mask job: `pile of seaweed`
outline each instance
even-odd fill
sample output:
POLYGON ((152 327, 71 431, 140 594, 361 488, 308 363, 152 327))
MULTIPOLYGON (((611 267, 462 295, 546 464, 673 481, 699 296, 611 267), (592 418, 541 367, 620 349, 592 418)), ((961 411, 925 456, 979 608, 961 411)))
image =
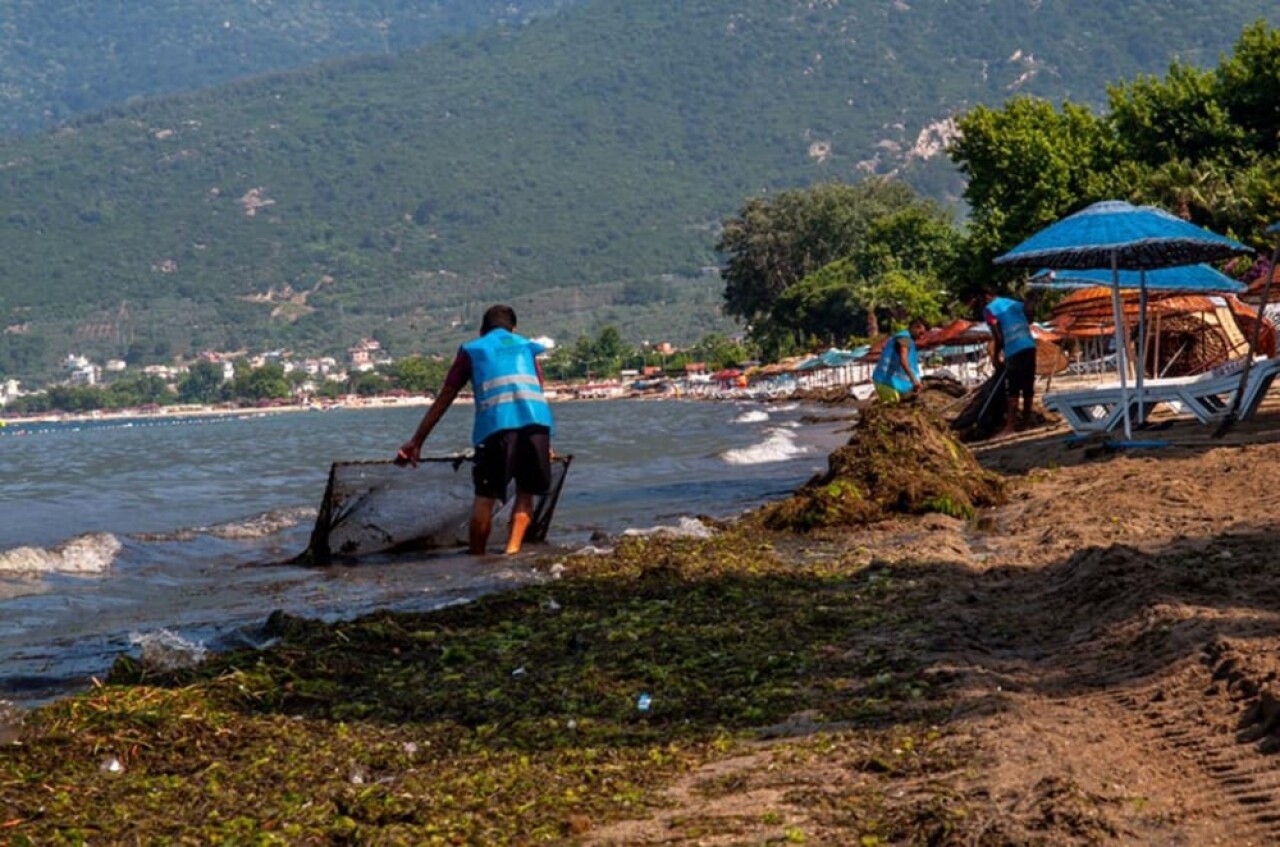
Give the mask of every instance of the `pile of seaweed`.
POLYGON ((804 531, 822 527, 866 524, 897 515, 935 512, 963 518, 973 517, 977 509, 1005 501, 1003 478, 982 468, 968 449, 953 436, 947 424, 926 408, 918 404, 870 405, 847 444, 830 454, 828 471, 813 478, 787 500, 765 507, 761 517, 768 528, 804 531))

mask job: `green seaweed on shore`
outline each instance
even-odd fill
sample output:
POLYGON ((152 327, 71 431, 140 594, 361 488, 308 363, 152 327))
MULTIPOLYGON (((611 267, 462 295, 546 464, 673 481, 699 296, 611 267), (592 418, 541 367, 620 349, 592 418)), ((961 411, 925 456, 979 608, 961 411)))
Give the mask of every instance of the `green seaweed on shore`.
POLYGON ((915 404, 870 404, 846 445, 830 454, 828 470, 809 481, 790 498, 762 508, 759 519, 770 529, 804 531, 827 527, 869 524, 897 514, 918 514, 937 512, 959 518, 972 518, 980 508, 1005 501, 1004 480, 980 466, 969 450, 952 436, 947 426, 927 409, 915 404))
POLYGON ((273 614, 274 647, 217 655, 196 669, 157 675, 123 658, 104 687, 39 708, 28 719, 21 744, 0 748, 0 842, 14 844, 142 843, 377 844, 532 843, 570 839, 609 820, 646 816, 666 802, 662 793, 676 778, 758 739, 840 728, 860 745, 903 725, 925 727, 946 712, 909 651, 857 647, 890 631, 910 635, 919 624, 911 616, 923 590, 864 566, 841 548, 799 549, 793 539, 743 527, 706 540, 628 539, 612 555, 569 559, 568 577, 428 613, 380 613, 332 624, 273 614))

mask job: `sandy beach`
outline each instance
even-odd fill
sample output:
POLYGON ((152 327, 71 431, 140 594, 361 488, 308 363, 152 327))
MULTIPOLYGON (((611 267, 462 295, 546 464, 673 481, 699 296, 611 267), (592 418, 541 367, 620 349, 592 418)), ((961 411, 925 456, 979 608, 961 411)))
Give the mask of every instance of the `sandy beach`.
POLYGON ((1272 405, 1219 441, 1200 425, 1177 422, 1157 434, 1167 447, 1109 452, 1096 445, 1070 447, 1059 424, 972 449, 980 465, 1003 476, 1008 500, 966 519, 931 513, 806 533, 770 532, 749 518, 709 539, 620 538, 612 552, 545 561, 546 583, 428 615, 383 615, 339 625, 276 619, 280 643, 267 651, 219 657, 202 670, 164 675, 125 663, 105 687, 32 714, 18 743, 0 747, 0 837, 45 843, 77 833, 101 842, 255 837, 272 842, 686 844, 1273 844, 1280 840, 1279 697, 1274 515, 1280 506, 1280 412, 1272 405))

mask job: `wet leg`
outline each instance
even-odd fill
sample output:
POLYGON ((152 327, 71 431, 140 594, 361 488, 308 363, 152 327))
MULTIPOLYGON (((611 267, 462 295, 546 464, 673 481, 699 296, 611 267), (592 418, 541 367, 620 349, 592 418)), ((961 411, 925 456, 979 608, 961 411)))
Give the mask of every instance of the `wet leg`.
POLYGON ((505 553, 511 555, 520 552, 524 537, 531 522, 533 509, 533 494, 518 491, 511 520, 510 532, 505 553))
POLYGON ((492 525, 493 508, 495 503, 495 499, 477 496, 474 500, 469 532, 469 553, 473 555, 481 555, 485 552, 492 525))

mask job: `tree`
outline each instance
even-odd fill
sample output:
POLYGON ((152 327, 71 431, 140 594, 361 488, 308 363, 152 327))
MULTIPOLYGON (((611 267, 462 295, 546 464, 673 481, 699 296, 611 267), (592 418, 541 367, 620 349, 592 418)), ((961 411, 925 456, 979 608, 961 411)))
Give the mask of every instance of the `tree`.
POLYGON ((1126 159, 1149 166, 1157 166, 1173 160, 1197 160, 1219 157, 1225 153, 1242 149, 1244 134, 1232 121, 1228 111, 1218 99, 1214 72, 1176 63, 1171 65, 1166 79, 1144 76, 1130 83, 1108 87, 1110 119, 1120 153, 1126 159))
POLYGON ((162 377, 152 374, 143 374, 116 380, 104 389, 104 403, 110 408, 123 408, 154 404, 161 405, 172 403, 175 399, 174 393, 162 377))
POLYGON ((622 360, 631 353, 630 349, 623 341, 617 328, 612 326, 606 326, 600 332, 593 344, 591 349, 592 361, 592 370, 600 374, 616 375, 620 369, 622 360))
POLYGON ((231 385, 231 394, 239 399, 255 401, 288 398, 291 391, 282 366, 278 364, 268 364, 258 368, 248 369, 238 369, 236 376, 231 385))
POLYGON ((389 369, 389 375, 393 384, 397 387, 412 393, 425 393, 438 389, 442 384, 447 372, 447 366, 442 360, 430 359, 418 355, 397 360, 389 369))
POLYGON ((1111 172, 1118 148, 1107 123, 1082 106, 1064 102, 1061 112, 1043 100, 1021 97, 1012 99, 999 110, 978 106, 957 121, 962 136, 951 145, 948 153, 968 179, 965 197, 971 208, 971 223, 963 273, 970 284, 991 277, 993 257, 1067 214, 1111 195, 1115 179, 1111 172))
POLYGON ((576 376, 577 362, 572 349, 565 347, 558 347, 540 360, 544 375, 547 379, 558 380, 567 380, 576 376))
POLYGON ((908 193, 896 199, 897 205, 868 212, 860 233, 846 244, 842 255, 812 272, 781 293, 764 316, 753 327, 752 336, 769 355, 810 336, 838 344, 855 335, 879 335, 879 320, 887 311, 906 309, 923 318, 938 315, 946 293, 941 279, 952 277, 962 238, 953 225, 949 213, 936 204, 908 193))
POLYGON ((790 287, 827 264, 847 256, 864 237, 873 219, 911 205, 917 198, 906 184, 889 179, 872 179, 853 185, 829 183, 810 188, 782 192, 770 198, 751 198, 734 218, 728 219, 715 248, 727 258, 720 272, 726 284, 724 295, 725 312, 750 324, 768 316, 775 301, 790 287))
POLYGON ((1272 28, 1263 20, 1245 29, 1231 54, 1218 68, 1217 77, 1220 101, 1230 116, 1231 121, 1242 133, 1248 149, 1270 158, 1280 154, 1280 109, 1278 105, 1280 87, 1280 29, 1272 28))
POLYGON ((710 368, 722 369, 740 364, 751 358, 747 348, 740 343, 732 340, 719 333, 708 333, 689 351, 695 360, 706 362, 710 368))
POLYGON ((387 387, 387 377, 375 371, 365 371, 352 374, 349 381, 350 392, 362 396, 373 396, 384 392, 387 387))
POLYGON ((199 361, 189 367, 187 374, 178 383, 178 400, 183 403, 210 404, 226 399, 226 392, 224 388, 223 368, 221 364, 207 361, 199 361))

